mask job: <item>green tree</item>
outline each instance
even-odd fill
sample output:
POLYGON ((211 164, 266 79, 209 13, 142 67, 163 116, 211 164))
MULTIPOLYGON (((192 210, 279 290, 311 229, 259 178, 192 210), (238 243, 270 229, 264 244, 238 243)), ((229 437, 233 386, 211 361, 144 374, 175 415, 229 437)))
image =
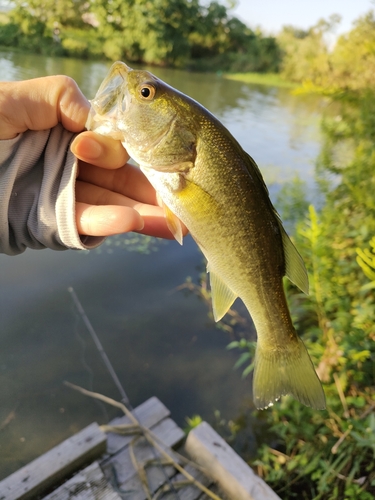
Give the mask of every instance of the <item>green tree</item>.
POLYGON ((364 90, 375 85, 375 16, 374 11, 370 11, 355 22, 352 30, 348 33, 340 36, 332 49, 327 42, 329 36, 333 33, 340 18, 336 15, 331 16, 328 21, 322 20, 310 29, 305 31, 289 26, 283 28, 278 38, 278 42, 282 50, 282 73, 285 78, 305 85, 307 89, 320 90, 331 92, 347 90, 352 91, 364 90))
POLYGON ((199 4, 197 0, 113 0, 109 2, 105 0, 92 0, 92 10, 97 17, 99 24, 99 33, 107 40, 104 46, 104 52, 106 56, 112 59, 124 58, 128 60, 143 61, 148 63, 165 64, 176 64, 186 59, 189 55, 190 50, 188 37, 197 16, 199 4))
POLYGON ((191 52, 191 58, 198 63, 201 59, 207 67, 212 69, 219 68, 224 71, 278 71, 280 52, 275 37, 264 37, 260 31, 256 32, 252 30, 236 17, 231 16, 229 10, 217 1, 213 1, 205 7, 201 7, 194 28, 190 34, 191 52))
POLYGON ((56 53, 59 48, 61 54, 86 57, 91 56, 103 56, 113 60, 120 59, 161 65, 180 66, 197 66, 196 61, 202 60, 200 67, 205 69, 269 71, 277 69, 279 60, 279 50, 274 38, 255 33, 237 18, 230 15, 230 10, 236 3, 230 0, 227 7, 215 0, 206 5, 201 5, 199 0, 26 0, 15 0, 15 6, 10 15, 11 21, 7 27, 0 26, 0 39, 14 46, 29 48, 38 52, 56 53), (60 38, 61 44, 50 44, 53 33, 57 42, 60 38))
POLYGON ((25 1, 21 0, 14 0, 15 7, 11 12, 11 17, 13 21, 23 26, 23 31, 27 32, 25 21, 33 22, 34 24, 39 23, 49 29, 53 27, 55 22, 62 26, 70 26, 81 27, 85 24, 82 18, 83 14, 89 10, 90 3, 85 0, 29 0, 25 1))
POLYGON ((192 57, 195 58, 210 56, 231 52, 236 52, 243 53, 247 51, 252 41, 258 38, 256 34, 247 26, 237 18, 230 15, 226 7, 216 1, 212 1, 207 7, 200 7, 194 28, 191 33, 190 38, 192 46, 192 57))
POLYGON ((9 14, 10 22, 8 26, 0 29, 0 39, 5 38, 11 40, 11 46, 17 46, 31 51, 52 54, 67 55, 71 54, 80 56, 89 54, 89 37, 88 33, 91 27, 85 20, 90 4, 84 0, 25 0, 14 0, 15 7, 9 14), (2 38, 2 32, 6 34, 2 38))
POLYGON ((290 26, 285 26, 282 30, 277 39, 282 51, 282 63, 281 70, 282 74, 286 79, 297 82, 311 81, 318 85, 324 85, 330 70, 330 56, 327 36, 333 31, 340 20, 340 16, 335 14, 330 17, 328 21, 321 20, 315 25, 306 31, 290 26))
POLYGON ((356 21, 352 30, 347 34, 341 36, 338 40, 332 55, 332 81, 333 85, 346 89, 358 90, 367 88, 374 87, 375 83, 375 16, 374 11, 371 11, 356 21))

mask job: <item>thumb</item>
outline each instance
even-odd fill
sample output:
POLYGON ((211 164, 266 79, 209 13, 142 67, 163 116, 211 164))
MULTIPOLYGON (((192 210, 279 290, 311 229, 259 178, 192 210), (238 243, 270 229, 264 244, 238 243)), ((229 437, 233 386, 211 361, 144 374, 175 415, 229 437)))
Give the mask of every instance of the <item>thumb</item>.
POLYGON ((27 130, 43 130, 51 128, 60 122, 68 130, 74 132, 83 131, 89 109, 89 104, 74 80, 63 75, 38 78, 30 80, 15 82, 0 82, 0 139, 9 139, 27 130))

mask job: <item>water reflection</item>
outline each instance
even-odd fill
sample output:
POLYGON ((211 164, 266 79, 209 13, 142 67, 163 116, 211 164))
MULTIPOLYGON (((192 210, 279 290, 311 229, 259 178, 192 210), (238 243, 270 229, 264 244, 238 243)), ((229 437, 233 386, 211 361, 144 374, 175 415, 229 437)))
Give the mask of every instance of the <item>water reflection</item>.
MULTIPOLYGON (((14 417, 0 433, 0 478, 6 475, 93 420, 103 422, 112 416, 112 410, 103 408, 64 387, 62 383, 65 379, 117 398, 117 393, 85 329, 74 310, 67 288, 74 287, 118 374, 134 406, 155 394, 166 404, 179 424, 183 426, 185 416, 198 413, 210 421, 216 408, 225 418, 236 414, 242 400, 250 395, 250 380, 242 381, 239 372, 234 372, 235 353, 224 349, 230 338, 209 321, 205 305, 196 299, 175 290, 189 275, 197 278, 202 258, 193 241, 188 238, 182 248, 175 242, 165 243, 159 251, 150 255, 127 252, 113 244, 109 255, 104 246, 101 253, 29 251, 18 257, 0 256, 0 426, 14 411, 14 417)), ((319 150, 318 123, 321 103, 319 99, 291 96, 287 90, 243 84, 214 75, 194 74, 175 70, 152 68, 153 72, 169 83, 198 100, 219 117, 260 166, 266 178, 275 187, 297 174, 312 182, 313 162, 319 150)), ((53 74, 66 74, 74 77, 87 97, 93 97, 109 67, 108 63, 0 52, 0 80, 15 80, 53 74)))
POLYGON ((229 338, 217 330, 208 319, 205 305, 193 297, 187 298, 175 289, 189 275, 195 275, 202 259, 194 243, 188 239, 183 249, 175 242, 164 244, 162 250, 152 256, 115 250, 110 256, 106 252, 85 254, 74 252, 53 253, 49 251, 27 252, 19 257, 0 256, 0 306, 1 328, 0 351, 0 423, 12 412, 17 416, 0 435, 0 475, 5 475, 92 421, 104 422, 114 414, 110 409, 105 414, 101 407, 64 387, 62 381, 67 380, 117 398, 118 394, 84 326, 73 308, 67 288, 73 285, 132 403, 136 405, 155 394, 172 410, 174 419, 183 425, 185 416, 197 411, 209 420, 217 407, 228 416, 250 392, 250 381, 241 384, 239 374, 233 371, 234 356, 224 350, 229 338))

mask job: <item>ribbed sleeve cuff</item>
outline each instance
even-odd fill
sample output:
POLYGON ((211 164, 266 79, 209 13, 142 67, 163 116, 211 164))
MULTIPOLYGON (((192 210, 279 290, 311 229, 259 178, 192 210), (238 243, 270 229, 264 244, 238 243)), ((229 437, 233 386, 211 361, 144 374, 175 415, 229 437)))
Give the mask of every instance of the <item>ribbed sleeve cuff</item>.
POLYGON ((75 186, 78 161, 70 151, 70 145, 75 135, 59 125, 49 130, 39 131, 28 131, 10 140, 0 141, 0 252, 10 255, 22 253, 27 248, 39 249, 48 248, 55 250, 76 249, 90 249, 99 245, 105 239, 101 237, 80 237, 76 228, 75 205, 75 186))
POLYGON ((62 242, 67 248, 84 249, 91 249, 96 247, 102 243, 105 238, 101 237, 87 236, 83 236, 79 235, 76 226, 75 199, 75 182, 77 174, 78 160, 69 149, 66 156, 66 164, 62 175, 56 203, 56 216, 59 235, 62 242))

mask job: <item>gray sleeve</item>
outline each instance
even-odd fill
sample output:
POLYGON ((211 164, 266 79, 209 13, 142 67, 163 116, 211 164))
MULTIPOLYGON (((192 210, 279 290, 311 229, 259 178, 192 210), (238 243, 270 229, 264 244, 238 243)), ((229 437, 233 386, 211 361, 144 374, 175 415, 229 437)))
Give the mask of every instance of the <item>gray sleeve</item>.
POLYGON ((0 253, 14 255, 24 252, 26 248, 38 249, 47 248, 56 250, 93 248, 101 243, 104 238, 98 237, 79 237, 75 221, 75 181, 78 162, 70 150, 70 144, 75 136, 59 125, 51 129, 43 131, 27 131, 13 139, 0 141, 0 253))

